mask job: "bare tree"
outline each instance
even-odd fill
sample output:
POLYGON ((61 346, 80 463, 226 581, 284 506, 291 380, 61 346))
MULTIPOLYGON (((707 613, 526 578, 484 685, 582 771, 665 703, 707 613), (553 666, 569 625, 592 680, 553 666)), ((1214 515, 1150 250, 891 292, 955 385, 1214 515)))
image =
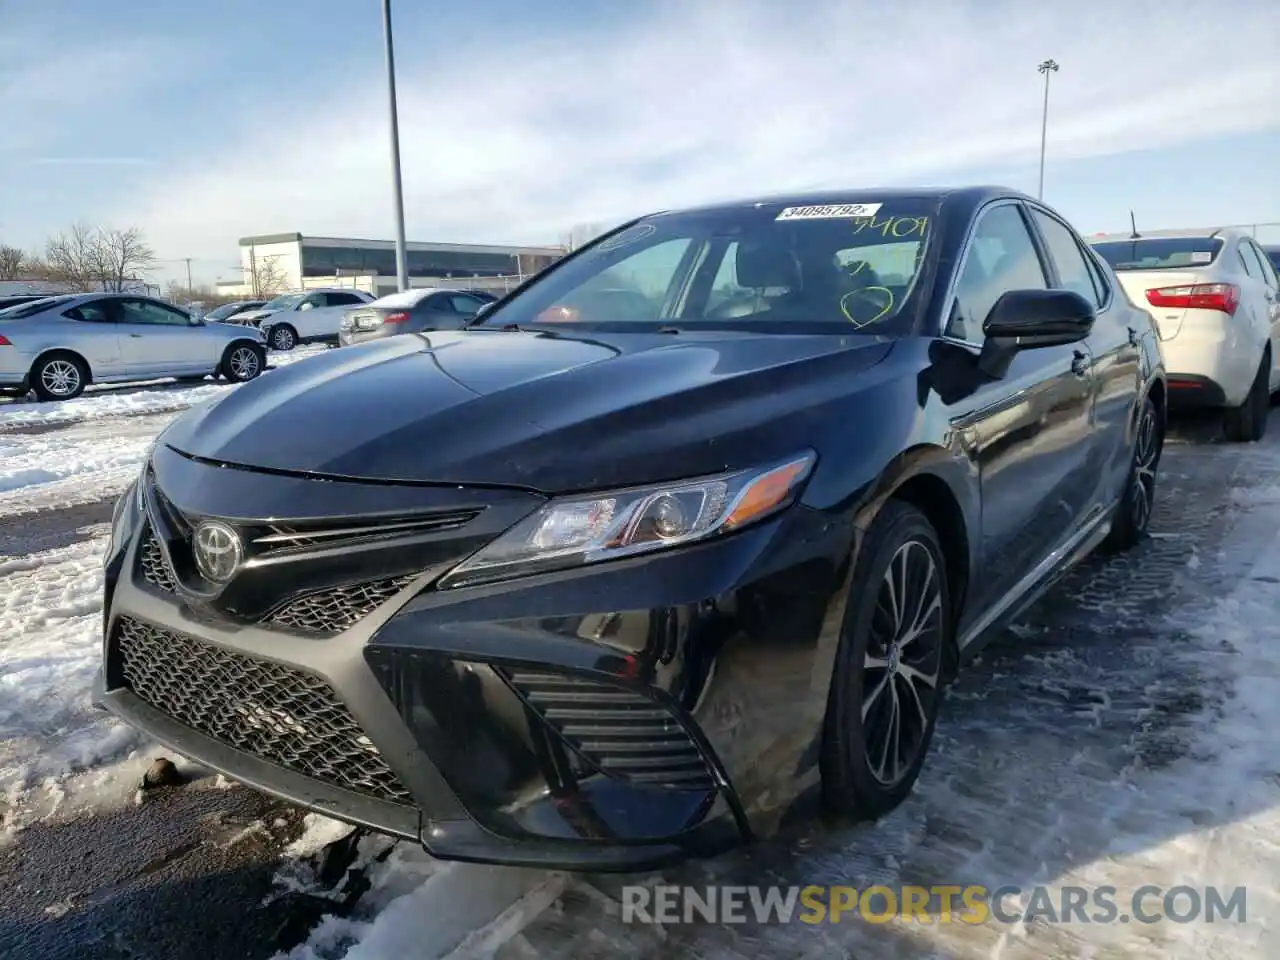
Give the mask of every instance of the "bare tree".
POLYGON ((78 290, 100 290, 118 292, 124 290, 128 281, 136 280, 155 265, 156 257, 136 227, 121 230, 93 227, 76 223, 69 232, 50 239, 46 244, 45 257, 50 279, 61 281, 78 290))
POLYGON ((21 249, 6 245, 0 244, 0 280, 13 280, 22 279, 27 258, 25 253, 21 249))
POLYGON ((145 273, 154 267, 156 260, 155 254, 143 238, 141 231, 134 226, 124 230, 97 230, 98 261, 100 268, 100 281, 106 290, 116 292, 124 291, 126 281, 138 278, 138 274, 145 273))
POLYGON ((272 297, 288 289, 288 279, 278 262, 279 256, 251 256, 251 264, 248 272, 252 295, 255 299, 272 297))

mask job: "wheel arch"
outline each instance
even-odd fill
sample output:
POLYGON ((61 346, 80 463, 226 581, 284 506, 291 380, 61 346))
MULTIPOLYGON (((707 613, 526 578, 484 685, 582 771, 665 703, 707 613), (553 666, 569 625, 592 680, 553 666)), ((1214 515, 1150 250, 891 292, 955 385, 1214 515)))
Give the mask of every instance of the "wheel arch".
POLYGON ((885 469, 857 514, 856 526, 864 532, 889 501, 905 502, 919 510, 936 530, 946 566, 948 586, 952 604, 952 632, 949 652, 949 669, 954 670, 958 662, 955 640, 966 605, 970 583, 978 566, 978 550, 981 513, 980 493, 976 477, 969 472, 967 464, 946 448, 926 443, 905 451, 885 469))
POLYGON ((94 382, 93 366, 85 355, 74 348, 63 346, 52 346, 40 350, 33 360, 28 374, 34 382, 35 371, 42 362, 55 356, 61 355, 70 357, 78 361, 86 372, 85 387, 94 382))

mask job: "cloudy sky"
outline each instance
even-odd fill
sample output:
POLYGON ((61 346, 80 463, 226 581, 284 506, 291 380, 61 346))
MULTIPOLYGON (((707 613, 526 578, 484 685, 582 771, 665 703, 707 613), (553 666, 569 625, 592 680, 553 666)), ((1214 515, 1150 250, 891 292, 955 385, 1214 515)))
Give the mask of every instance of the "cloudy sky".
MULTIPOLYGON (((1280 220, 1280 4, 1273 0, 1067 2, 1063 0, 628 0, 397 2, 396 19, 406 210, 410 239, 556 243, 569 227, 697 201, 806 187, 997 182, 1035 192, 1043 89, 1036 62, 1053 56, 1062 66, 1052 79, 1045 197, 1086 232, 1127 228, 1129 208, 1149 227, 1280 220)), ((142 228, 173 277, 189 256, 198 281, 238 278, 238 237, 276 231, 389 239, 392 223, 381 15, 378 0, 0 0, 0 241, 32 248, 75 221, 142 228)))

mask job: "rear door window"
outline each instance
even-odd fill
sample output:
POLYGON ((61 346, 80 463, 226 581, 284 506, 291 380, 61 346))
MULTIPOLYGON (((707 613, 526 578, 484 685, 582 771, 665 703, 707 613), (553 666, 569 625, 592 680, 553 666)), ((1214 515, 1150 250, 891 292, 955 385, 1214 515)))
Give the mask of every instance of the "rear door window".
POLYGON ((1277 285, 1277 276, 1274 269, 1265 254, 1252 241, 1244 241, 1241 248, 1246 248, 1257 264, 1257 275, 1262 277, 1269 287, 1275 289, 1277 285))
POLYGON ((1062 223, 1039 210, 1032 208, 1032 216, 1045 240, 1050 255, 1056 265, 1059 278, 1059 287, 1079 294, 1097 306, 1102 306, 1103 298, 1083 252, 1073 233, 1062 223))
POLYGON ((72 319, 83 322, 102 323, 113 322, 108 303, 104 301, 94 301, 78 305, 64 314, 72 319))

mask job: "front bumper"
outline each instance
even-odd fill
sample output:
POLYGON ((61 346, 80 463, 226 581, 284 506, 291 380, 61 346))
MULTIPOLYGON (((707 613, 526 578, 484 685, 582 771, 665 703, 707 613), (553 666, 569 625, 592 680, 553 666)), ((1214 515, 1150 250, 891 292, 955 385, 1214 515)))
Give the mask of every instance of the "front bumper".
MULTIPOLYGON (((126 495, 107 561, 104 666, 96 696, 102 704, 164 744, 237 780, 336 818, 419 841, 439 858, 574 869, 634 870, 716 850, 766 831, 816 778, 816 751, 837 631, 829 629, 838 571, 849 550, 849 532, 802 508, 734 536, 671 554, 466 589, 436 591, 431 583, 459 558, 428 564, 337 632, 313 629, 334 605, 333 589, 305 595, 250 621, 188 599, 169 560, 152 546, 149 521, 126 495), (305 617, 281 615, 299 602, 309 606, 305 617)), ((255 498, 268 517, 271 503, 312 504, 422 498, 422 487, 334 491, 336 485, 197 465, 161 448, 156 457, 158 484, 192 514, 242 517, 255 498)), ((527 500, 492 504, 507 519, 537 506, 527 500)), ((360 576, 348 552, 344 576, 360 576)))

